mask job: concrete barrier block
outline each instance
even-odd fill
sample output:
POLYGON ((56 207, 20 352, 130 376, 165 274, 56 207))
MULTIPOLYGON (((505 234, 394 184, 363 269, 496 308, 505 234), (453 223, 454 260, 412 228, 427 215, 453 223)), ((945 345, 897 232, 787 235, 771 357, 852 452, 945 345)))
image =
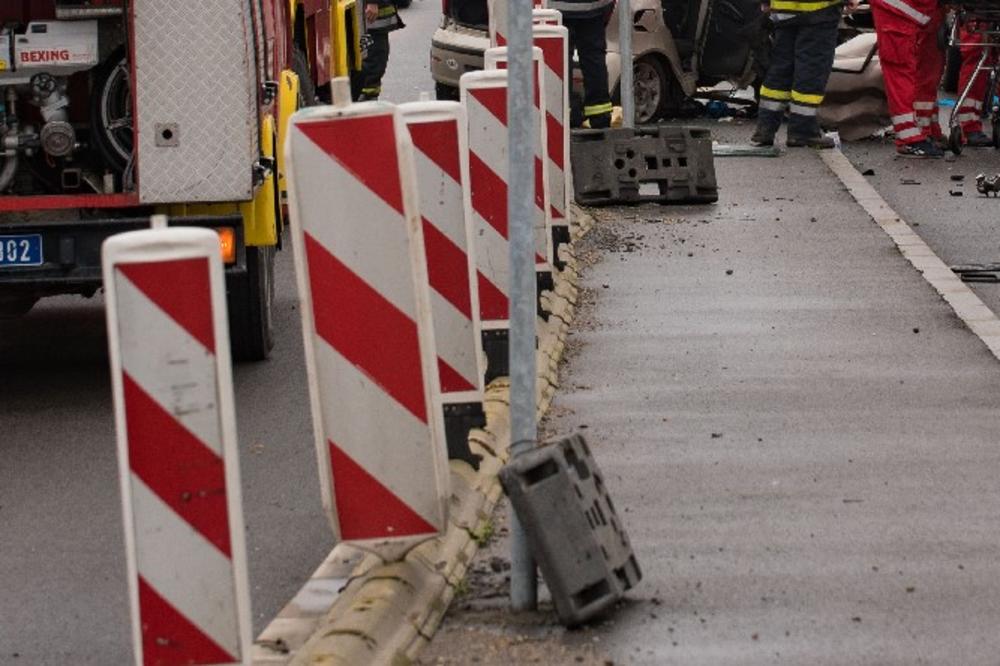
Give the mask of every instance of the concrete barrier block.
POLYGON ((599 130, 575 130, 572 135, 571 157, 576 201, 581 204, 595 206, 623 203, 712 203, 718 199, 710 132, 702 128, 652 125, 642 127, 599 130))
POLYGON ((641 573, 627 535, 604 484, 602 475, 583 437, 576 435, 541 446, 515 459, 501 470, 500 479, 526 532, 532 552, 546 581, 561 622, 567 625, 576 625, 593 618, 609 608, 640 580, 641 573))

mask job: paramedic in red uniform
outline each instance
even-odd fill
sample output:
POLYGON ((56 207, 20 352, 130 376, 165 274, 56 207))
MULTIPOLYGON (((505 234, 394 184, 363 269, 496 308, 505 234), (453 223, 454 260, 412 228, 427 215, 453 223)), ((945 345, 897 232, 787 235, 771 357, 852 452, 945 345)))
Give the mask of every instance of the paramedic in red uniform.
MULTIPOLYGON (((993 146, 992 139, 984 133, 981 121, 989 75, 989 71, 982 71, 976 77, 965 100, 957 111, 957 119, 962 130, 964 145, 975 148, 993 146)), ((977 24, 974 22, 968 25, 963 25, 960 30, 960 43, 961 65, 958 89, 960 95, 971 79, 982 54, 982 48, 976 45, 983 43, 983 36, 977 24)), ((996 59, 992 49, 987 49, 987 57, 983 66, 992 66, 996 59)))
POLYGON ((943 17, 943 11, 936 0, 870 0, 877 34, 879 52, 892 124, 894 129, 897 154, 902 156, 920 158, 941 158, 945 154, 938 144, 941 137, 941 130, 937 120, 937 91, 943 68, 943 55, 937 44, 937 32, 943 17))

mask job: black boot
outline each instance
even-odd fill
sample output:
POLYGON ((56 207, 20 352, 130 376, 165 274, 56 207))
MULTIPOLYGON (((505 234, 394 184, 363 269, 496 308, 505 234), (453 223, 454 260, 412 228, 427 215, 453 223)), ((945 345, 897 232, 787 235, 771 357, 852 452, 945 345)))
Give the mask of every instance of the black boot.
POLYGON ((751 146, 760 147, 773 146, 776 133, 780 127, 782 121, 783 113, 777 111, 766 109, 760 109, 758 114, 757 125, 755 130, 750 140, 751 146))

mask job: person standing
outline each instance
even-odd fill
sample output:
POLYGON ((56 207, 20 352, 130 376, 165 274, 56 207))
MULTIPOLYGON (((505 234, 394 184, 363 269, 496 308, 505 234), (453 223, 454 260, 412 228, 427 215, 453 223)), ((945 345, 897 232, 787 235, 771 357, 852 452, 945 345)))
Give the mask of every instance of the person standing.
POLYGON ((614 0, 550 0, 547 7, 562 12, 563 22, 569 33, 569 58, 577 52, 583 76, 584 92, 583 109, 575 102, 571 115, 571 126, 580 127, 586 120, 592 129, 610 128, 612 109, 606 60, 606 24, 614 5, 614 0))
POLYGON ((787 109, 789 113, 786 146, 791 147, 834 148, 834 140, 824 135, 817 120, 817 111, 823 100, 826 86, 832 69, 843 0, 770 0, 769 6, 764 6, 774 24, 774 41, 771 53, 771 61, 759 92, 759 106, 757 126, 750 143, 756 146, 772 146, 787 109))
POLYGON ((365 23, 368 40, 368 46, 361 70, 352 77, 352 95, 355 101, 377 100, 381 93, 381 82, 386 70, 390 53, 389 32, 406 27, 400 17, 394 0, 366 0, 364 6, 365 23))
POLYGON ((959 95, 963 92, 975 73, 975 78, 963 103, 957 110, 957 119, 961 127, 964 145, 975 148, 993 146, 992 139, 984 133, 982 123, 983 108, 989 76, 989 71, 975 72, 984 48, 987 48, 987 56, 983 66, 992 66, 996 60, 994 52, 987 47, 980 46, 983 42, 983 35, 978 24, 973 22, 962 26, 959 31, 961 64, 958 86, 959 95))
POLYGON ((945 153, 938 144, 941 134, 938 122, 937 91, 943 69, 943 56, 937 44, 937 32, 943 17, 943 11, 936 0, 870 0, 877 34, 879 53, 897 151, 900 156, 919 158, 941 158, 945 153))

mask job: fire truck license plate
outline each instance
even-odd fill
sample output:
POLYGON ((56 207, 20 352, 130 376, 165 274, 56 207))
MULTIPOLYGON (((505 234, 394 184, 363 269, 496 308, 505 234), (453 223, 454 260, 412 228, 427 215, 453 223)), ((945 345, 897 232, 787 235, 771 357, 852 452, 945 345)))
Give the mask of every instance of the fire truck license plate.
POLYGON ((35 234, 33 235, 0 235, 0 267, 7 266, 39 266, 43 264, 42 245, 42 235, 35 234))

